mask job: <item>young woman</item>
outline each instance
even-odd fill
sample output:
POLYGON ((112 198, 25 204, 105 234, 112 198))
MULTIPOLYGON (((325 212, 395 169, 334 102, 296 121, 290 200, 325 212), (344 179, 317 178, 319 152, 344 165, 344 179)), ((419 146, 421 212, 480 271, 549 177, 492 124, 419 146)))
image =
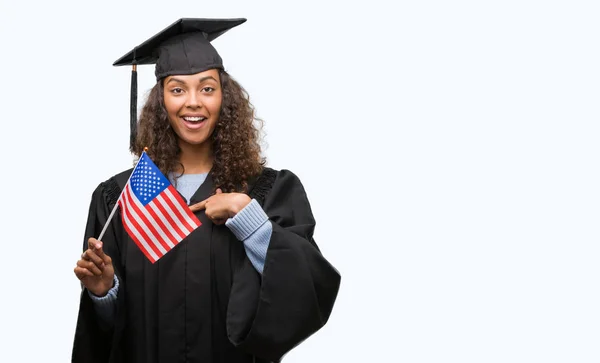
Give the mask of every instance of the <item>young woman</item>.
POLYGON ((83 286, 73 350, 73 362, 274 362, 325 324, 330 316, 339 288, 340 274, 323 256, 312 238, 315 224, 307 196, 298 177, 288 170, 278 171, 265 167, 261 154, 253 109, 243 88, 225 71, 220 56, 209 42, 246 19, 180 19, 120 59, 114 64, 155 64, 157 82, 141 112, 139 123, 133 133, 131 151, 138 156, 148 146, 148 155, 175 186, 202 224, 154 264, 150 262, 127 234, 117 211, 101 241, 96 240, 132 170, 125 171, 100 184, 93 194, 85 233, 84 251, 74 270, 83 286))

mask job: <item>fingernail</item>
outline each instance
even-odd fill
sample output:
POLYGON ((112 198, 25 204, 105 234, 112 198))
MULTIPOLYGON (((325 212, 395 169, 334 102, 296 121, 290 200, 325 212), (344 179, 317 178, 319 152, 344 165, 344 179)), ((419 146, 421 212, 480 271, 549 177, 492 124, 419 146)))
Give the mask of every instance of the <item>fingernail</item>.
POLYGON ((98 243, 95 245, 96 249, 100 249, 101 247, 101 245, 102 244, 98 243))

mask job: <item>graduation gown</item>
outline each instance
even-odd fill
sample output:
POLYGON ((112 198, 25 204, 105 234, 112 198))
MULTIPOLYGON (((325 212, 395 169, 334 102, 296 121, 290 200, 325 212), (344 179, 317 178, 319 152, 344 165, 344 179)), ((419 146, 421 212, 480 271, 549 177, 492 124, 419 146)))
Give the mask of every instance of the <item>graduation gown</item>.
MULTIPOLYGON (((258 179, 250 181, 249 194, 261 203, 273 227, 262 276, 253 268, 242 245, 225 225, 213 225, 202 210, 196 214, 202 224, 157 262, 152 265, 129 237, 122 225, 120 211, 116 212, 103 238, 104 250, 111 258, 120 282, 114 326, 104 329, 86 289, 82 291, 72 354, 72 362, 182 363, 187 362, 277 362, 290 350, 322 327, 328 320, 338 292, 340 281, 340 274, 322 255, 313 239, 315 223, 305 191, 299 179, 291 171, 266 168, 258 179)), ((89 237, 97 237, 104 225, 121 190, 133 170, 128 170, 99 185, 92 195, 85 235, 84 250, 89 237)), ((210 174, 190 200, 191 205, 211 196, 213 184, 210 174)))

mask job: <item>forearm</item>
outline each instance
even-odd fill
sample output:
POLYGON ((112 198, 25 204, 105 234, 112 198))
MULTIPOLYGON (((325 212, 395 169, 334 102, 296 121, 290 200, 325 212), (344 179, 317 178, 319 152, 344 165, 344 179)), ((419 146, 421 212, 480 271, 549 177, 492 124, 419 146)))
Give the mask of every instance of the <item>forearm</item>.
POLYGON ((116 274, 114 276, 114 283, 113 287, 109 290, 105 296, 100 297, 95 295, 88 290, 88 294, 94 303, 95 310, 102 323, 109 327, 114 324, 114 319, 116 308, 116 304, 119 287, 119 280, 116 274))
POLYGON ((262 274, 267 252, 271 237, 272 231, 272 226, 267 215, 257 201, 253 199, 250 203, 232 218, 228 219, 226 226, 233 232, 237 239, 243 242, 247 256, 257 271, 262 274))

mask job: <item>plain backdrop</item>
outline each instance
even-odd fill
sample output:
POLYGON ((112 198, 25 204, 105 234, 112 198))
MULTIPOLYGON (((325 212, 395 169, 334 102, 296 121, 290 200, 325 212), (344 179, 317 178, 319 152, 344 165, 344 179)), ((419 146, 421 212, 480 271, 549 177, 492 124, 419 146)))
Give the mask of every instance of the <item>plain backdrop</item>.
MULTIPOLYGON (((265 153, 272 168, 293 170, 304 183, 317 220, 315 237, 324 254, 342 273, 342 288, 328 324, 286 356, 284 362, 600 362, 599 221, 600 213, 599 131, 600 63, 600 5, 594 1, 437 1, 146 1, 0 1, 1 145, 1 239, 0 362, 69 362, 81 288, 72 271, 81 251, 90 195, 100 182, 131 166, 132 156, 127 152, 130 68, 111 67, 115 60, 180 17, 246 17, 249 21, 214 41, 230 73, 247 89, 260 117, 265 120, 265 153)), ((155 81, 153 66, 139 67, 140 106, 155 81)))

